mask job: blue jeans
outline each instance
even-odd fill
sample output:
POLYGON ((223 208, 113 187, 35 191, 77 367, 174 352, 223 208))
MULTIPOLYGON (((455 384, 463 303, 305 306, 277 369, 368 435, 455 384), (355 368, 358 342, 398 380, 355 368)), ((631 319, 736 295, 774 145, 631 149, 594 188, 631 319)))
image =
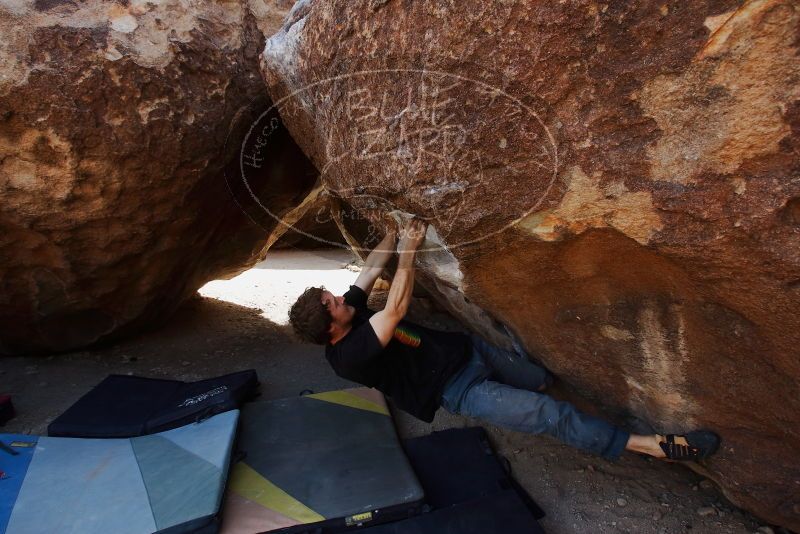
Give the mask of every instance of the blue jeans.
POLYGON ((569 403, 559 401, 536 391, 543 385, 549 383, 549 375, 547 371, 530 361, 526 356, 504 350, 493 346, 478 336, 472 336, 472 354, 469 362, 446 383, 443 393, 442 405, 448 412, 477 418, 502 427, 533 434, 548 434, 574 447, 597 454, 611 460, 617 459, 624 449, 629 437, 628 433, 600 419, 580 412, 569 403))

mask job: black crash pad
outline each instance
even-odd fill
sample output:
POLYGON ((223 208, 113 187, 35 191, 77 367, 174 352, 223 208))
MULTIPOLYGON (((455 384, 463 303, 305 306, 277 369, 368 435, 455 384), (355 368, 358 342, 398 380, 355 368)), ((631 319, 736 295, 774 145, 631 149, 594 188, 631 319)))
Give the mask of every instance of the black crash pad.
POLYGON ((367 528, 361 531, 367 534, 545 534, 543 530, 530 510, 515 491, 509 490, 458 504, 449 506, 401 521, 367 528))
POLYGON ((11 396, 6 394, 0 394, 0 426, 3 426, 9 421, 15 417, 15 412, 12 401, 11 396))
POLYGON ((239 407, 246 399, 254 394, 259 382, 255 370, 246 370, 214 378, 193 382, 185 382, 124 375, 110 375, 81 398, 48 426, 48 436, 95 438, 122 438, 151 434, 175 428, 239 407))
POLYGON ((511 476, 507 462, 496 455, 483 428, 477 427, 445 430, 406 440, 404 444, 405 451, 424 490, 426 504, 436 509, 464 503, 509 490, 515 491, 537 519, 545 516, 541 509, 511 476))

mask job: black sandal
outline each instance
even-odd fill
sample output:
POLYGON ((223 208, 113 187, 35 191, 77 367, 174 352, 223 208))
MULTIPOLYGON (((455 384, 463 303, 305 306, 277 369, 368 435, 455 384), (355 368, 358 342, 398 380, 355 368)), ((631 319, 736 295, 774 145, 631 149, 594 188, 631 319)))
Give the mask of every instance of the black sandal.
POLYGON ((702 460, 710 456, 716 452, 720 443, 720 439, 718 435, 710 431, 699 430, 682 435, 669 434, 659 440, 659 445, 665 454, 667 459, 675 461, 693 461, 702 460))

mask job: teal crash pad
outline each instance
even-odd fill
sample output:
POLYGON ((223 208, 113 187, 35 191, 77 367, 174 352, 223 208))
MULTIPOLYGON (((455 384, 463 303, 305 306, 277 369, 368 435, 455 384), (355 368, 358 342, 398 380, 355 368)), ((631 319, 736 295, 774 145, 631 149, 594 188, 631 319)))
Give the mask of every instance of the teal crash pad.
POLYGON ((4 448, 0 450, 0 470, 6 474, 0 481, 0 534, 81 533, 149 534, 157 532, 182 533, 210 527, 213 532, 225 484, 239 413, 236 409, 198 422, 156 434, 125 439, 96 439, 58 438, 0 434, 0 442, 19 454, 14 455, 4 448))

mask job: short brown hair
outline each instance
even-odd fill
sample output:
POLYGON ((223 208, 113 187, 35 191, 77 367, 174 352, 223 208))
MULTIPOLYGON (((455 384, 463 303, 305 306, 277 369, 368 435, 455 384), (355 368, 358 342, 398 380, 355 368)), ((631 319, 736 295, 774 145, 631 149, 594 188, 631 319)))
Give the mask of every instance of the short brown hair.
POLYGON ((312 287, 306 289, 292 306, 289 312, 289 320, 297 336, 307 342, 317 344, 325 344, 330 340, 329 331, 332 321, 330 313, 321 301, 324 288, 320 287, 312 287))

